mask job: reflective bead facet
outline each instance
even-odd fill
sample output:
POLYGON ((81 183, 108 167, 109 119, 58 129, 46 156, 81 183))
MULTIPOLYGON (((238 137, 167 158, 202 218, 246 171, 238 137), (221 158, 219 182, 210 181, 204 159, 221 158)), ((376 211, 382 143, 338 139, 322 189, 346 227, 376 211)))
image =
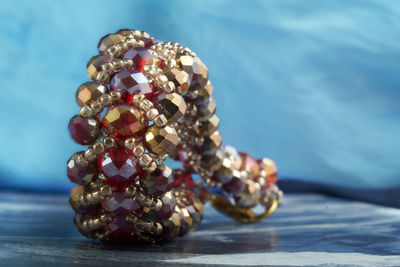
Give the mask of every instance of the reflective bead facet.
POLYGON ((208 135, 217 130, 220 122, 219 118, 214 114, 214 115, 210 117, 207 121, 202 122, 198 128, 196 129, 196 133, 199 135, 208 135))
POLYGON ((172 189, 174 184, 174 180, 172 174, 172 170, 168 167, 162 164, 163 165, 158 166, 156 170, 141 180, 141 185, 147 194, 153 195, 155 196, 159 196, 163 194, 172 189))
POLYGON ((198 112, 197 116, 199 121, 205 121, 207 120, 214 115, 214 114, 216 110, 216 103, 214 98, 212 97, 206 102, 201 104, 198 108, 198 112))
POLYGON ((98 159, 98 163, 101 171, 104 176, 104 179, 99 174, 99 178, 102 183, 111 185, 117 188, 122 188, 128 185, 132 184, 137 180, 137 176, 141 174, 142 170, 136 157, 134 157, 131 151, 124 148, 115 148, 108 151, 102 155, 98 159))
POLYGON ((190 85, 190 78, 188 74, 188 73, 183 70, 177 69, 178 68, 174 68, 169 70, 165 73, 165 74, 169 80, 173 82, 179 94, 180 93, 184 92, 189 89, 190 85))
POLYGON ((182 69, 188 73, 190 77, 191 81, 191 85, 194 89, 198 89, 205 86, 208 80, 208 70, 205 64, 197 57, 185 56, 181 56, 179 59, 182 69))
POLYGON ((117 192, 113 192, 112 196, 102 202, 101 204, 104 210, 110 213, 114 216, 125 216, 135 211, 139 210, 140 206, 138 203, 133 200, 131 196, 129 196, 123 191, 115 191, 117 192))
POLYGON ((256 178, 259 173, 259 166, 256 160, 252 157, 246 153, 240 153, 241 159, 242 157, 242 162, 241 169, 246 171, 248 174, 248 175, 247 179, 252 180, 256 178))
POLYGON ((76 101, 78 105, 82 107, 91 103, 99 99, 104 94, 108 92, 107 88, 103 85, 97 82, 86 82, 80 86, 76 92, 76 101))
POLYGON ((124 70, 114 75, 110 82, 111 90, 125 89, 131 94, 138 93, 142 93, 148 98, 152 97, 154 90, 154 88, 146 76, 141 72, 134 70, 124 70))
POLYGON ((150 209, 147 214, 147 215, 151 220, 160 221, 164 221, 168 219, 173 213, 175 209, 175 207, 176 201, 174 196, 171 191, 166 193, 161 197, 162 207, 160 210, 150 209))
POLYGON ((210 81, 208 81, 206 85, 198 90, 197 101, 199 103, 207 102, 212 95, 213 89, 213 87, 210 81))
POLYGON ((103 71, 102 66, 103 64, 108 63, 112 61, 112 57, 108 55, 98 55, 93 57, 92 57, 87 64, 87 74, 89 78, 94 80, 98 79, 101 72, 103 71))
POLYGON ((100 123, 96 117, 86 119, 79 115, 75 115, 70 121, 68 127, 71 138, 77 143, 83 145, 88 145, 93 143, 99 138, 101 134, 100 127, 100 123))
POLYGON ((150 52, 150 50, 145 48, 138 47, 136 48, 132 48, 127 51, 124 55, 123 59, 130 59, 133 61, 135 70, 140 71, 138 72, 143 72, 144 66, 148 64, 151 64, 154 57, 150 52))
POLYGON ((210 155, 214 154, 217 149, 221 146, 222 140, 219 131, 215 131, 209 136, 204 137, 203 144, 196 149, 204 155, 210 155))
POLYGON ((93 179, 95 175, 95 169, 93 164, 89 164, 86 166, 80 166, 77 164, 77 160, 79 156, 81 156, 82 151, 77 153, 73 154, 69 160, 67 162, 67 175, 71 181, 72 182, 81 185, 86 185, 90 183, 93 179))
POLYGON ((163 93, 161 93, 155 97, 153 102, 155 102, 157 106, 157 107, 162 114, 164 114, 168 121, 173 121, 173 122, 177 121, 185 114, 186 110, 186 104, 183 98, 183 97, 176 93, 167 94, 163 93))
POLYGON ((101 39, 98 44, 98 49, 100 53, 100 54, 104 54, 108 48, 109 48, 114 45, 121 43, 125 40, 125 37, 121 35, 117 34, 108 34, 101 38, 101 39))
POLYGON ((141 112, 135 107, 131 105, 119 105, 113 107, 109 109, 103 118, 102 123, 104 128, 106 132, 120 138, 132 137, 140 135, 146 128, 148 124, 141 112))
POLYGON ((132 235, 136 230, 135 226, 127 222, 125 217, 115 216, 112 221, 112 222, 106 225, 104 229, 106 231, 110 234, 110 237, 112 241, 120 243, 130 243, 134 241, 134 237, 132 235))
POLYGON ((147 131, 145 135, 145 144, 148 149, 152 152, 156 154, 161 154, 168 153, 176 148, 179 141, 179 138, 174 128, 168 125, 160 128, 153 125, 147 131))

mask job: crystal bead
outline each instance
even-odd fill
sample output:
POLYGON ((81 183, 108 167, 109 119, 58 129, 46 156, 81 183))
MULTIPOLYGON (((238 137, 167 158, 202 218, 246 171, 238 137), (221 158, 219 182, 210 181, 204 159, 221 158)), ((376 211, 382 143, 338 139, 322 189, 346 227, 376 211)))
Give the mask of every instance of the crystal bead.
POLYGON ((95 117, 86 119, 78 115, 74 115, 69 122, 68 127, 71 138, 77 143, 81 145, 88 145, 93 143, 99 138, 101 134, 99 120, 95 117))
POLYGON ((69 160, 67 162, 67 175, 72 183, 73 183, 81 185, 86 185, 90 183, 93 179, 96 173, 94 166, 94 164, 89 164, 86 166, 81 166, 77 164, 77 160, 80 155, 81 157, 81 152, 76 152, 78 153, 73 154, 69 160))
POLYGON ((123 89, 127 90, 130 94, 139 93, 144 94, 147 98, 151 98, 155 90, 153 86, 148 79, 143 73, 136 70, 124 70, 114 75, 111 80, 110 85, 112 90, 118 90, 123 89))
POLYGON ((163 194, 172 189, 174 184, 174 180, 171 169, 165 165, 164 166, 163 164, 158 166, 156 170, 142 179, 140 184, 147 194, 149 194, 155 196, 159 196, 163 194))
POLYGON ((132 48, 127 51, 122 58, 127 59, 131 59, 134 63, 134 69, 140 72, 143 72, 144 66, 152 63, 154 57, 150 52, 150 50, 145 48, 138 47, 136 48, 132 48))
POLYGON ((80 86, 76 92, 76 101, 78 105, 82 107, 91 103, 99 99, 102 95, 107 93, 108 92, 107 88, 103 85, 97 82, 86 82, 80 86))
POLYGON ((109 109, 103 118, 102 121, 103 126, 108 134, 111 134, 119 138, 135 137, 141 135, 142 132, 147 128, 148 124, 141 112, 140 113, 139 109, 131 105, 122 104, 113 107, 109 109))
POLYGON ((156 154, 161 154, 168 153, 176 148, 179 141, 179 138, 174 128, 168 125, 160 128, 153 125, 147 131, 145 135, 145 144, 148 150, 156 154))
POLYGON ((190 78, 188 74, 188 73, 183 70, 177 69, 176 67, 165 72, 166 77, 167 75, 168 80, 173 82, 174 83, 178 93, 180 93, 184 92, 188 90, 190 86, 190 78))
POLYGON ((127 195, 124 191, 115 191, 117 192, 113 192, 112 196, 101 202, 101 204, 104 210, 110 213, 114 216, 125 216, 131 213, 140 209, 140 205, 132 199, 132 197, 127 195))
POLYGON ((147 213, 148 218, 159 222, 167 220, 173 213, 175 209, 175 207, 176 201, 174 196, 171 191, 166 193, 161 197, 162 207, 160 210, 150 209, 147 213))
POLYGON ((134 157, 131 151, 124 148, 115 148, 108 151, 102 155, 98 159, 98 163, 100 170, 105 177, 99 176, 100 181, 105 184, 108 184, 117 188, 122 188, 129 185, 133 184, 137 179, 138 175, 142 174, 142 170, 136 157, 134 157))
POLYGON ((121 43, 125 41, 125 37, 121 35, 117 34, 108 34, 103 37, 102 37, 97 46, 100 53, 100 54, 104 54, 107 50, 109 48, 114 45, 121 43))
POLYGON ((98 55, 93 57, 92 57, 87 64, 87 74, 90 79, 95 80, 99 78, 100 73, 102 73, 103 69, 102 70, 102 65, 106 63, 110 63, 112 61, 112 57, 108 55, 98 55))
POLYGON ((185 114, 186 110, 186 105, 185 101, 182 96, 176 93, 167 94, 163 93, 157 95, 157 96, 153 98, 153 102, 154 102, 161 113, 162 114, 164 114, 168 121, 172 121, 174 122, 179 120, 185 114))

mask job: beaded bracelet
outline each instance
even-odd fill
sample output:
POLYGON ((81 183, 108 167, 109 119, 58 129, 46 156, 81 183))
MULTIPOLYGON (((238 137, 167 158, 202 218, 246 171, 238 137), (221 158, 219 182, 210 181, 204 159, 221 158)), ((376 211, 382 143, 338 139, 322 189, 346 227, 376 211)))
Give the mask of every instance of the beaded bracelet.
POLYGON ((71 118, 68 126, 71 137, 76 143, 89 146, 86 150, 73 154, 67 163, 67 174, 70 180, 78 185, 71 190, 70 203, 76 213, 74 221, 79 231, 87 237, 120 243, 151 242, 183 235, 196 228, 202 220, 204 203, 208 201, 218 210, 242 222, 254 222, 271 214, 278 206, 282 193, 276 185, 277 170, 273 160, 265 158, 257 160, 245 153, 238 153, 233 147, 221 146, 221 137, 218 131, 219 120, 215 113, 216 105, 212 95, 213 88, 209 80, 207 67, 191 50, 176 43, 157 41, 144 31, 123 29, 103 37, 98 44, 99 55, 92 57, 87 64, 88 77, 92 80, 81 85, 76 92, 76 102, 81 108, 79 114, 71 118), (163 163, 169 157, 182 162, 183 168, 172 170, 163 163), (265 209, 259 215, 255 211, 258 205, 265 209), (202 179, 194 181, 191 174, 198 174, 202 179))

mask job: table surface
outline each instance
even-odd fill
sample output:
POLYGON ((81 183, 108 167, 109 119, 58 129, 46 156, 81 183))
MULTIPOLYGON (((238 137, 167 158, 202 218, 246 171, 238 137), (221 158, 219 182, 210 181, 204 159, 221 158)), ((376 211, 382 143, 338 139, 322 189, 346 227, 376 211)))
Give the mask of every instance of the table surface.
POLYGON ((25 193, 14 193, 0 192, 0 262, 2 266, 33 266, 69 266, 73 265, 86 266, 103 265, 133 266, 159 266, 226 265, 299 266, 400 266, 400 210, 396 209, 311 194, 286 195, 282 205, 275 214, 261 223, 253 224, 240 224, 214 211, 211 207, 207 207, 203 222, 196 231, 184 237, 154 245, 126 247, 115 247, 86 239, 78 233, 72 221, 73 214, 67 202, 68 197, 63 195, 41 195, 25 193))

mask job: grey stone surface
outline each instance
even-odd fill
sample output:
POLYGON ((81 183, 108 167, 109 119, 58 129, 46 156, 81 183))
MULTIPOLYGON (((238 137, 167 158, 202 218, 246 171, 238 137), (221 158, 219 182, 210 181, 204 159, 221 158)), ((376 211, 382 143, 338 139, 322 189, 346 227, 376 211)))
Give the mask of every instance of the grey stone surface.
POLYGON ((0 266, 124 266, 180 266, 203 265, 316 266, 400 266, 400 210, 363 203, 336 199, 324 196, 307 194, 297 195, 286 195, 283 204, 278 211, 265 221, 257 224, 241 224, 219 214, 210 207, 206 208, 205 218, 198 230, 185 237, 149 246, 115 247, 86 239, 77 232, 72 221, 73 214, 67 202, 67 196, 59 195, 43 195, 0 192, 0 266))

